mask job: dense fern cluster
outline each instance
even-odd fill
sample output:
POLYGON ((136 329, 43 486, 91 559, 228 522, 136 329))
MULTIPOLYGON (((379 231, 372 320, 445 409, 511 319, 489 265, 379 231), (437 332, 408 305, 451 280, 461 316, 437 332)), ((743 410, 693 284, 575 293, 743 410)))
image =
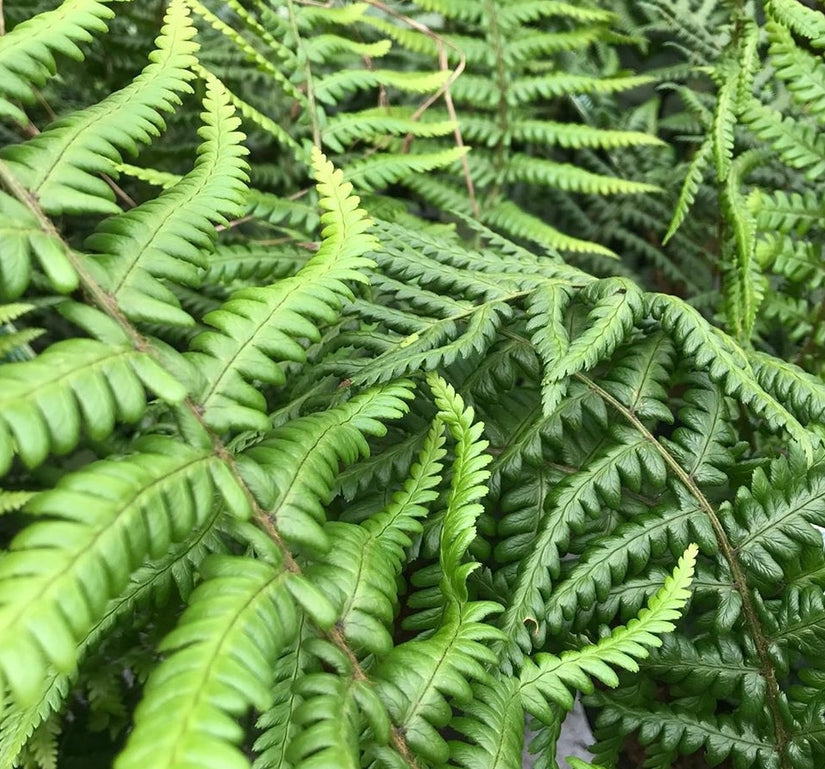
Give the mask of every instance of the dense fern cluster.
POLYGON ((538 767, 555 767, 559 726, 581 691, 594 721, 594 766, 681 767, 681 755, 760 769, 814 768, 825 761, 823 648, 825 487, 822 281, 816 180, 825 168, 818 135, 825 94, 825 15, 795 1, 592 3, 420 0, 416 3, 225 0, 7 2, 0 46, 0 588, 0 767, 112 763, 117 767, 521 767, 527 717, 538 767))

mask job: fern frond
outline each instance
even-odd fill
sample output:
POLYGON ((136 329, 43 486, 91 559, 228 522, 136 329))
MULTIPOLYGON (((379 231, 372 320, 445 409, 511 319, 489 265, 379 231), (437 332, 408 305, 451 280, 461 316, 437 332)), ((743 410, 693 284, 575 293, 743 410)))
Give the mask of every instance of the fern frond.
POLYGON ((825 481, 822 468, 818 466, 806 472, 800 482, 789 487, 782 479, 784 460, 777 460, 770 478, 760 469, 755 470, 750 490, 740 487, 735 503, 720 510, 720 517, 731 541, 737 549, 738 558, 756 578, 778 584, 784 579, 787 567, 782 566, 800 558, 802 546, 821 547, 822 534, 813 527, 825 525, 825 508, 821 503, 825 481))
POLYGON ((404 550, 421 527, 417 520, 427 514, 427 504, 438 497, 434 487, 440 482, 441 462, 446 453, 443 448, 443 426, 437 422, 430 431, 402 491, 396 492, 389 507, 365 520, 359 527, 339 522, 330 522, 325 529, 336 545, 324 557, 323 566, 312 569, 312 578, 317 584, 327 586, 325 592, 332 594, 337 591, 345 598, 338 622, 344 634, 355 647, 375 654, 388 653, 393 645, 387 626, 392 621, 397 589, 396 579, 402 566, 404 550))
POLYGON ((54 489, 41 494, 27 506, 30 511, 47 519, 25 528, 13 541, 9 553, 0 562, 1 601, 0 608, 0 635, 4 652, 1 663, 2 678, 23 706, 34 697, 49 663, 62 672, 72 672, 78 658, 75 642, 84 636, 103 611, 108 599, 115 597, 127 586, 129 576, 148 556, 161 557, 172 542, 183 540, 212 510, 214 487, 230 492, 227 500, 241 515, 249 512, 237 507, 238 491, 229 491, 234 480, 227 476, 227 468, 210 454, 181 446, 172 440, 146 439, 142 452, 119 461, 104 460, 63 478, 54 489))
POLYGON ((579 606, 588 607, 598 600, 604 600, 611 585, 624 581, 629 574, 635 574, 642 570, 648 563, 667 552, 681 552, 693 541, 697 541, 703 553, 713 555, 716 551, 716 539, 711 525, 694 500, 679 495, 677 504, 669 504, 663 509, 636 517, 621 525, 609 535, 598 540, 579 561, 567 577, 553 592, 548 601, 547 622, 553 627, 572 620, 579 606))
MULTIPOLYGON (((174 547, 164 556, 140 568, 133 574, 127 587, 119 596, 109 602, 104 613, 78 644, 78 655, 82 656, 92 648, 125 617, 134 615, 136 608, 153 600, 161 600, 174 584, 182 596, 186 597, 191 590, 192 572, 209 553, 223 550, 223 544, 213 526, 222 510, 214 505, 212 512, 204 520, 199 531, 184 543, 174 547)), ((22 709, 10 704, 0 720, 0 766, 12 765, 29 736, 50 714, 59 712, 76 678, 75 673, 60 673, 50 668, 33 704, 22 709)))
POLYGON ((498 630, 479 621, 499 606, 490 602, 468 602, 467 577, 479 564, 463 561, 466 551, 476 534, 475 522, 483 507, 476 501, 484 495, 490 457, 484 453, 487 443, 479 438, 484 427, 475 421, 472 408, 467 408, 451 386, 438 376, 431 373, 427 378, 439 409, 438 416, 448 427, 456 443, 454 467, 450 493, 440 535, 440 590, 445 599, 439 628, 428 638, 410 641, 394 647, 376 670, 377 693, 386 705, 395 724, 403 730, 408 745, 428 761, 445 762, 449 755, 449 748, 436 729, 448 723, 451 712, 444 695, 452 695, 462 702, 473 699, 469 680, 485 681, 487 676, 482 663, 494 663, 495 656, 481 641, 498 637, 498 630))
POLYGON ((790 116, 785 116, 753 100, 742 118, 757 136, 769 143, 787 165, 804 170, 806 179, 814 180, 825 171, 825 140, 816 130, 814 125, 803 123, 790 116))
POLYGON ((683 395, 684 404, 678 411, 679 425, 670 438, 664 437, 660 440, 688 474, 702 484, 709 486, 721 486, 728 482, 729 471, 735 461, 733 449, 735 442, 735 434, 730 424, 731 415, 729 407, 725 399, 715 386, 703 379, 698 379, 683 395))
POLYGON ((398 181, 403 181, 408 175, 423 174, 438 169, 448 167, 466 155, 468 151, 468 147, 453 147, 435 152, 402 154, 381 153, 351 164, 346 173, 346 178, 356 186, 365 189, 384 187, 398 181))
POLYGON ((610 665, 632 671, 638 670, 637 659, 648 656, 647 647, 659 647, 662 642, 660 636, 673 631, 677 620, 690 596, 689 587, 693 577, 698 548, 691 544, 680 559, 673 573, 640 614, 625 626, 613 630, 611 634, 594 645, 577 650, 565 652, 559 657, 548 654, 538 654, 534 660, 525 660, 520 676, 522 701, 528 711, 548 722, 554 718, 551 702, 569 710, 574 703, 568 687, 574 687, 587 693, 594 691, 590 676, 609 686, 615 687, 619 680, 610 665))
POLYGON ((663 240, 664 246, 668 243, 682 225, 694 202, 698 190, 712 155, 713 144, 709 136, 702 143, 695 153, 688 168, 670 224, 663 240))
MULTIPOLYGON (((42 230, 43 223, 28 206, 5 192, 0 192, 0 290, 0 299, 16 299, 26 290, 31 278, 31 260, 35 257, 53 288, 60 293, 69 293, 77 288, 79 281, 77 273, 68 254, 66 244, 42 230)), ((0 159, 0 176, 9 188, 23 196, 25 192, 8 167, 0 159)))
POLYGON ((503 201, 484 213, 484 222, 492 227, 499 229, 512 236, 534 241, 553 251, 565 251, 575 253, 593 253, 617 259, 616 253, 603 245, 569 235, 546 223, 541 219, 526 212, 511 201, 503 201))
POLYGON ((540 356, 544 372, 542 380, 542 403, 545 416, 552 413, 564 393, 553 373, 559 363, 569 351, 570 341, 565 319, 565 312, 571 299, 570 293, 566 286, 553 282, 547 282, 531 295, 528 301, 528 310, 530 317, 526 328, 528 332, 532 331, 531 340, 540 356))
POLYGON ((795 44, 789 31, 775 22, 769 22, 765 25, 770 41, 770 56, 776 68, 776 76, 785 82, 794 99, 811 115, 819 119, 825 119, 825 65, 815 56, 795 44))
POLYGON ((788 406, 800 421, 805 422, 813 421, 821 423, 825 422, 825 389, 820 379, 811 375, 792 363, 765 354, 758 351, 748 351, 748 356, 759 384, 763 389, 788 406))
POLYGON ((664 328, 669 332, 685 354, 693 356, 697 366, 707 370, 711 378, 722 383, 727 394, 737 398, 755 413, 763 417, 772 429, 785 429, 809 459, 813 458, 816 440, 785 408, 759 386, 745 355, 740 348, 721 331, 708 325, 695 310, 674 297, 654 293, 649 300, 650 312, 660 320, 664 328))
POLYGON ((241 716, 251 704, 264 711, 271 701, 269 685, 271 662, 289 640, 297 625, 294 605, 288 589, 288 581, 301 579, 278 568, 280 564, 228 556, 211 556, 201 567, 204 580, 191 596, 189 607, 174 630, 165 639, 160 649, 170 654, 149 678, 142 701, 135 714, 135 728, 114 765, 119 769, 143 766, 148 761, 157 766, 181 768, 218 760, 227 765, 249 767, 249 761, 236 746, 242 736, 242 730, 231 716, 241 716), (167 717, 170 706, 180 717, 173 719, 167 717))
POLYGON ((160 196, 117 216, 106 219, 87 240, 87 246, 101 253, 92 265, 98 281, 116 300, 125 314, 134 320, 186 325, 193 325, 192 319, 180 309, 176 298, 161 280, 165 279, 188 285, 197 285, 200 281, 200 270, 210 264, 203 251, 210 247, 215 236, 214 223, 226 224, 227 218, 242 214, 247 165, 242 159, 247 151, 240 143, 244 136, 236 130, 240 122, 234 115, 226 90, 217 80, 209 79, 202 116, 205 125, 198 131, 204 140, 194 169, 160 196))
POLYGON ((4 148, 0 155, 10 166, 13 172, 48 213, 120 213, 114 202, 114 192, 97 174, 113 173, 125 150, 135 155, 139 145, 147 143, 164 128, 163 112, 171 111, 180 101, 178 93, 192 93, 189 81, 195 76, 190 67, 195 63, 194 53, 198 47, 192 40, 195 34, 184 0, 173 0, 168 9, 157 47, 150 55, 150 63, 132 83, 98 104, 60 119, 45 131, 24 144, 4 148))
POLYGON ((267 439, 247 451, 241 467, 242 473, 280 532, 287 540, 322 553, 330 549, 328 533, 321 526, 326 518, 323 506, 332 494, 339 463, 351 464, 370 450, 363 435, 383 435, 386 430, 382 422, 398 418, 407 411, 406 401, 412 398, 412 384, 403 380, 359 394, 340 406, 293 420, 272 432, 267 439), (299 464, 294 463, 295 457, 302 457, 299 464))
POLYGON ((33 88, 41 86, 47 79, 55 74, 57 69, 54 54, 59 53, 74 59, 83 59, 83 54, 78 44, 92 41, 92 32, 103 33, 108 29, 106 22, 116 14, 107 4, 111 0, 65 0, 59 7, 51 11, 38 14, 19 24, 0 40, 0 116, 12 119, 24 126, 28 121, 24 112, 10 100, 29 102, 35 99, 33 88))
MULTIPOLYGON (((528 550, 521 557, 516 578, 500 625, 507 638, 503 648, 511 662, 519 663, 524 655, 544 642, 547 631, 545 619, 545 599, 560 570, 562 552, 569 544, 571 531, 582 527, 589 513, 602 509, 603 504, 617 505, 621 498, 622 471, 630 470, 630 479, 638 479, 642 462, 640 455, 649 461, 654 455, 645 439, 635 434, 630 441, 615 443, 590 461, 578 472, 558 483, 545 501, 537 533, 528 550), (533 627, 526 627, 528 621, 533 627)), ((660 478, 664 478, 664 467, 660 466, 656 471, 660 478)))
POLYGON ((319 332, 315 323, 333 323, 344 301, 353 297, 347 281, 366 281, 363 270, 372 264, 363 254, 373 248, 376 239, 365 233, 370 223, 348 184, 319 151, 314 150, 314 166, 323 210, 323 240, 317 253, 296 275, 265 287, 243 289, 235 293, 221 309, 207 315, 203 320, 215 329, 203 332, 193 340, 191 358, 208 383, 198 399, 205 411, 205 419, 220 433, 232 425, 237 428, 266 429, 265 398, 248 380, 282 384, 285 378, 277 361, 304 361, 305 353, 298 339, 319 340, 319 332))
POLYGON ((475 744, 455 742, 451 745, 451 758, 459 766, 471 769, 482 767, 489 769, 518 769, 522 766, 524 735, 524 714, 517 680, 507 677, 486 685, 476 685, 473 689, 473 702, 464 716, 453 719, 452 725, 475 744))
POLYGON ((766 7, 771 17, 776 21, 786 26, 796 34, 806 38, 811 41, 812 46, 817 49, 825 48, 825 20, 822 14, 791 0, 769 0, 766 7))
POLYGON ((325 145, 336 151, 341 152, 349 145, 357 141, 374 141, 386 135, 411 135, 416 137, 429 138, 448 135, 454 131, 455 123, 449 120, 429 121, 411 119, 414 113, 412 109, 400 107, 388 107, 384 108, 372 108, 355 112, 347 112, 334 116, 324 128, 323 141, 325 145))
POLYGON ((14 455, 18 454, 27 466, 33 467, 43 462, 50 453, 67 453, 78 444, 82 422, 91 438, 101 440, 111 433, 117 420, 136 422, 144 413, 146 406, 146 390, 150 388, 170 403, 180 402, 186 395, 185 390, 146 353, 137 351, 124 338, 120 345, 107 345, 94 340, 78 338, 55 343, 34 360, 2 365, 0 374, 0 476, 7 471, 14 455))
POLYGON ((579 192, 597 195, 640 194, 661 191, 658 187, 649 183, 624 180, 619 178, 592 173, 570 164, 558 163, 514 153, 510 156, 506 173, 509 181, 517 182, 522 181, 552 187, 570 192, 579 192))

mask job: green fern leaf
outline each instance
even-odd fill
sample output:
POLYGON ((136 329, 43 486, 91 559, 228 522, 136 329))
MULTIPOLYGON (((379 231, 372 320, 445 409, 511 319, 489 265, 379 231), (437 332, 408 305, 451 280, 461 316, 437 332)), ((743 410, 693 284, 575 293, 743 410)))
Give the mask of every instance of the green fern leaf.
POLYGON ((410 544, 412 536, 422 530, 417 520, 427 514, 427 504, 438 496, 434 488, 440 481, 441 461, 446 453, 443 448, 443 426, 437 422, 428 434, 423 447, 402 490, 395 494, 390 505, 358 526, 341 522, 330 522, 325 529, 335 545, 324 557, 323 566, 315 567, 311 573, 312 579, 330 595, 340 591, 344 602, 338 623, 346 637, 357 648, 375 654, 388 653, 393 646, 388 627, 393 618, 397 589, 397 580, 403 561, 405 548, 410 544))
POLYGON ((47 79, 55 74, 57 68, 54 58, 55 51, 77 60, 84 58, 78 44, 88 42, 92 39, 92 32, 103 33, 107 31, 106 21, 116 15, 107 5, 108 0, 65 0, 59 7, 51 11, 39 14, 19 24, 0 40, 0 116, 12 119, 23 126, 29 122, 24 112, 9 99, 31 102, 35 99, 33 88, 41 86, 47 79))
POLYGON ((697 367, 706 369, 713 380, 721 382, 727 394, 736 397, 755 413, 763 417, 772 429, 785 429, 809 459, 813 458, 816 439, 778 402, 760 387, 744 353, 729 337, 719 330, 708 325, 697 311, 677 298, 661 294, 654 294, 648 299, 651 313, 660 320, 664 328, 669 332, 685 354, 693 356, 697 367))
POLYGON ((197 45, 191 39, 195 33, 184 0, 173 0, 166 14, 164 27, 150 58, 151 62, 132 83, 96 105, 60 119, 49 128, 25 144, 6 147, 0 153, 22 183, 38 200, 43 209, 50 213, 119 213, 120 209, 114 204, 114 192, 97 174, 114 172, 114 165, 120 161, 123 149, 136 154, 139 145, 147 143, 165 127, 161 112, 172 110, 179 101, 178 93, 192 93, 188 83, 194 76, 191 70, 197 45))
POLYGON ((296 339, 319 339, 318 327, 311 321, 333 323, 344 301, 353 298, 346 281, 366 282, 363 270, 373 264, 362 255, 376 245, 374 237, 365 233, 370 224, 351 187, 318 150, 314 150, 314 166, 323 208, 323 240, 317 253, 296 275, 263 288, 249 288, 236 292, 221 309, 206 316, 203 320, 215 329, 203 332, 193 340, 190 358, 202 372, 207 385, 198 398, 204 409, 206 421, 221 433, 231 425, 236 428, 267 429, 265 398, 247 380, 256 380, 276 384, 284 383, 284 375, 277 361, 304 361, 305 351, 296 339))
POLYGON ((707 167, 710 161, 714 144, 708 136, 694 154, 688 169, 668 230, 663 239, 663 244, 666 245, 680 228, 691 208, 707 167))
POLYGON ((609 686, 615 687, 619 680, 610 665, 632 671, 638 670, 637 659, 647 657, 647 647, 659 647, 662 643, 660 635, 672 632, 685 604, 690 596, 689 587, 693 577, 698 548, 693 544, 685 551, 673 573, 639 616, 594 645, 573 651, 565 652, 559 657, 549 654, 538 654, 535 662, 526 659, 520 676, 522 701, 528 711, 550 722, 555 715, 549 703, 553 702, 568 710, 573 706, 573 698, 568 687, 572 686, 587 693, 593 691, 592 677, 609 686))
MULTIPOLYGON (((43 229, 43 223, 29 206, 5 193, 0 191, 0 299, 15 299, 25 291, 31 278, 31 259, 35 257, 54 289, 61 293, 69 293, 77 288, 79 279, 65 243, 43 229)), ((19 182, 4 162, 0 161, 0 175, 7 186, 25 200, 26 194, 19 182)))
POLYGON ((89 435, 98 440, 107 437, 113 431, 116 420, 135 423, 146 409, 146 389, 151 388, 169 402, 180 402, 186 394, 180 384, 163 371, 150 356, 123 342, 118 347, 80 338, 55 343, 34 360, 0 365, 0 476, 7 471, 14 454, 18 454, 27 466, 33 467, 44 461, 50 452, 65 453, 77 446, 83 422, 89 435))
POLYGON ((179 308, 177 300, 161 279, 196 286, 200 281, 200 272, 209 264, 204 250, 210 247, 215 235, 214 224, 242 214, 247 167, 242 158, 247 150, 239 144, 245 136, 236 131, 240 121, 234 116, 226 90, 217 80, 210 79, 207 84, 201 133, 203 140, 195 168, 160 196, 117 216, 106 219, 87 241, 87 245, 104 255, 89 263, 97 280, 116 300, 126 315, 134 320, 189 325, 194 321, 179 308))
POLYGON ((226 467, 211 455, 181 446, 176 442, 159 438, 145 440, 144 452, 119 461, 104 460, 63 478, 55 489, 42 493, 28 505, 29 511, 48 519, 27 527, 13 540, 9 554, 0 561, 0 669, 3 679, 22 705, 33 699, 50 663, 61 672, 72 672, 77 659, 76 641, 83 637, 105 609, 107 600, 118 595, 127 585, 130 573, 137 569, 147 556, 162 557, 171 542, 183 540, 212 510, 213 485, 224 488, 226 467))
POLYGON ((406 402, 413 396, 410 382, 401 381, 365 392, 340 406, 293 420, 272 432, 268 438, 246 452, 240 468, 250 487, 281 533, 287 540, 321 553, 329 550, 331 542, 322 525, 326 518, 324 506, 332 495, 339 462, 353 463, 362 455, 369 455, 369 449, 364 434, 383 435, 386 429, 382 423, 402 416, 407 410, 406 402))
POLYGON ((142 701, 135 714, 135 727, 114 765, 119 769, 144 766, 148 760, 157 767, 186 767, 219 761, 222 766, 248 767, 250 762, 235 745, 241 741, 242 729, 233 718, 241 716, 251 704, 263 711, 271 701, 269 686, 271 662, 289 640, 297 624, 294 606, 286 589, 287 574, 275 564, 230 556, 211 556, 201 568, 204 580, 191 596, 189 606, 177 626, 165 639, 160 649, 170 654, 149 678, 142 701), (169 719, 170 707, 177 717, 169 719))

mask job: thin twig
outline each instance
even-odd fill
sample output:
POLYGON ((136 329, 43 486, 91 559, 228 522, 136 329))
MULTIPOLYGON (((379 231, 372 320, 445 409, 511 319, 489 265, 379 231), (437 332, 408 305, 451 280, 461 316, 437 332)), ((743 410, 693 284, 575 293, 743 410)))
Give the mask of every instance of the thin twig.
MULTIPOLYGON (((422 23, 389 7, 379 0, 365 0, 372 6, 390 15, 433 40, 438 50, 439 68, 443 71, 450 70, 446 49, 449 47, 459 55, 459 63, 451 72, 444 84, 418 107, 411 117, 413 121, 419 120, 429 107, 443 96, 448 115, 455 126, 453 133, 456 145, 460 148, 465 147, 457 114, 450 90, 451 86, 463 72, 466 66, 466 57, 463 50, 422 23)), ((474 216, 478 219, 480 212, 466 153, 461 159, 462 170, 474 216)), ((414 137, 410 132, 405 138, 402 152, 408 152, 414 137)))

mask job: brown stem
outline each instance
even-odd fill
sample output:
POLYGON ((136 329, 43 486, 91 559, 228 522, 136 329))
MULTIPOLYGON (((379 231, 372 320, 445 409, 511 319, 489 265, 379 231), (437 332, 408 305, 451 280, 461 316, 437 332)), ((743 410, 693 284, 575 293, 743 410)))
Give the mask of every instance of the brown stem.
MULTIPOLYGON (((459 63, 451 72, 444 84, 418 107, 411 117, 414 121, 418 120, 430 106, 443 96, 446 108, 451 121, 455 123, 454 138, 456 146, 461 148, 465 146, 461 132, 458 117, 452 97, 450 87, 464 71, 466 64, 466 57, 461 49, 420 22, 389 7, 379 0, 365 0, 371 5, 394 17, 433 40, 438 50, 439 68, 443 71, 450 70, 446 50, 447 46, 459 54, 459 63)), ((479 218, 479 207, 466 153, 461 159, 462 170, 474 217, 479 218)), ((403 152, 408 152, 414 137, 411 133, 404 139, 403 152)))

